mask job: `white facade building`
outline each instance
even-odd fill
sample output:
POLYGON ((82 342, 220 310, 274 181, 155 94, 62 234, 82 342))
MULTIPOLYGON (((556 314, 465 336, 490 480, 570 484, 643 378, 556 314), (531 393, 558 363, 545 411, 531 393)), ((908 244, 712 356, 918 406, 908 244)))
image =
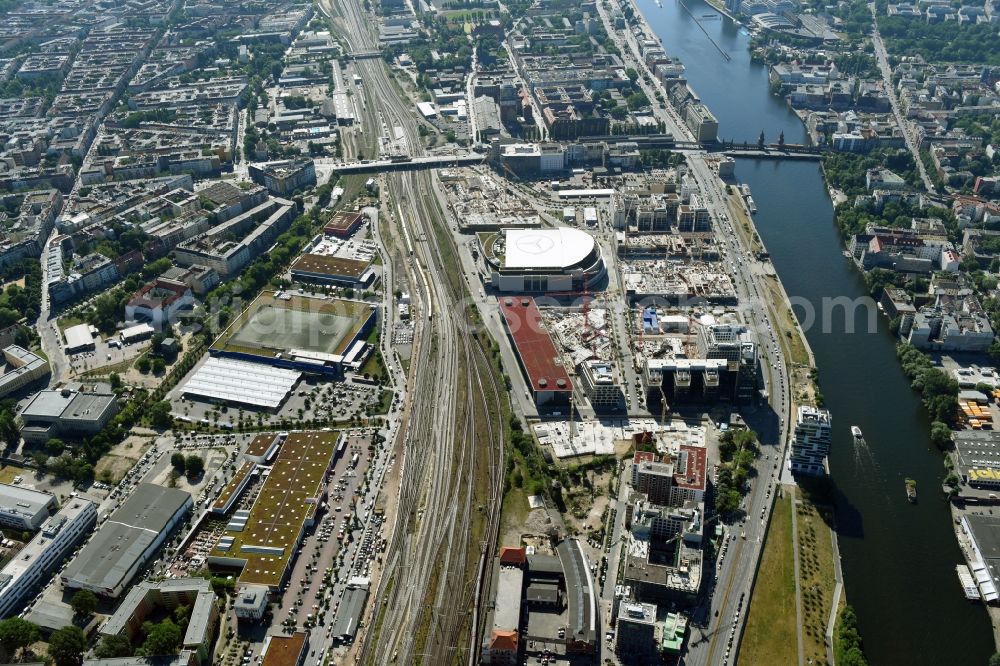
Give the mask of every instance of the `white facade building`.
POLYGON ((93 502, 79 498, 74 498, 43 524, 39 533, 0 570, 0 618, 6 618, 15 613, 31 591, 41 584, 47 582, 60 562, 92 529, 96 522, 97 508, 93 502))

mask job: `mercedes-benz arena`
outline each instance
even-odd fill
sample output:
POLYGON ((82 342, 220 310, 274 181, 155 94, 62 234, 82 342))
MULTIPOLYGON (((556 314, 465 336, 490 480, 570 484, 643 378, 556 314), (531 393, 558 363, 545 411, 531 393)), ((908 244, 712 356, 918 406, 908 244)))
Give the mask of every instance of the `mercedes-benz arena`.
POLYGON ((550 229, 508 229, 494 237, 484 251, 484 256, 490 267, 493 286, 501 292, 538 293, 581 290, 585 285, 592 287, 605 277, 606 270, 599 246, 590 234, 573 228, 550 229))

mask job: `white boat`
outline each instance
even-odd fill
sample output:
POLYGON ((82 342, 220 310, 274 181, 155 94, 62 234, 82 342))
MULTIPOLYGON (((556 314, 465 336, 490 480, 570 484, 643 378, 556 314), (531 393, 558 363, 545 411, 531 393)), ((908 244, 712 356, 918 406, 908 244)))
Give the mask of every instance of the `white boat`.
POLYGON ((855 426, 851 426, 851 431, 853 436, 857 439, 861 439, 862 437, 862 432, 860 428, 858 426, 854 425, 855 426))

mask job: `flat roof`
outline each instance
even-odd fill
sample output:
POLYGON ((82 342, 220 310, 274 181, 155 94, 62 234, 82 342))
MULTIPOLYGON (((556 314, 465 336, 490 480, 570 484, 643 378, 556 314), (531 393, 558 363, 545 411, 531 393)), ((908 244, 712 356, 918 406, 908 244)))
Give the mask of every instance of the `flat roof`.
POLYGON ((363 260, 316 254, 305 254, 293 263, 291 270, 312 273, 335 276, 340 276, 357 279, 361 277, 371 263, 363 260))
POLYGON ((160 537, 176 514, 192 501, 190 493, 149 483, 140 483, 118 509, 114 511, 89 542, 72 561, 63 574, 64 580, 71 580, 94 588, 112 590, 122 583, 136 562, 142 558, 147 548, 160 537))
POLYGON ((572 391, 572 384, 566 369, 559 363, 559 356, 550 336, 543 328, 541 315, 533 298, 527 297, 500 297, 498 301, 506 323, 533 391, 572 391))
POLYGON ((266 358, 273 358, 294 348, 333 354, 342 354, 374 314, 373 305, 363 302, 333 298, 315 298, 280 292, 264 291, 219 335, 211 346, 212 350, 256 355, 266 358))
POLYGON ((66 347, 72 349, 78 348, 94 344, 94 339, 88 324, 80 324, 66 328, 63 332, 66 342, 66 347))
POLYGON ((357 212, 343 211, 336 211, 324 227, 325 230, 343 231, 349 229, 361 220, 362 214, 357 212))
MULTIPOLYGON (((3 586, 5 588, 25 574, 55 543, 58 532, 65 528, 67 523, 71 523, 79 519, 84 512, 91 511, 96 520, 96 503, 78 497, 72 499, 44 523, 41 530, 5 565, 0 573, 0 577, 10 577, 9 582, 3 586)), ((60 548, 68 549, 69 544, 60 544, 60 548)), ((53 569, 56 562, 52 562, 53 569)))
POLYGON ((493 626, 494 631, 518 631, 521 613, 521 601, 524 573, 521 568, 510 566, 504 566, 500 569, 497 587, 493 626))
POLYGON ((0 483, 0 507, 7 511, 15 511, 19 513, 27 512, 33 515, 45 510, 56 502, 55 495, 21 486, 0 483))
POLYGON ((300 371, 230 358, 210 357, 185 383, 182 390, 183 394, 271 409, 276 409, 286 398, 301 377, 300 371))
POLYGON ((303 632, 297 632, 289 636, 271 636, 268 643, 261 666, 298 666, 306 645, 307 634, 303 632))
POLYGON ((270 450, 275 441, 279 436, 275 433, 269 433, 256 435, 248 446, 244 455, 259 458, 263 458, 270 450))
POLYGON ((678 467, 674 476, 674 484, 683 488, 695 490, 704 490, 706 486, 706 448, 682 444, 680 450, 685 467, 682 469, 678 467))
POLYGON ((315 513, 316 506, 323 491, 323 480, 331 465, 335 448, 340 436, 338 431, 291 432, 281 447, 279 454, 266 479, 241 531, 224 531, 220 541, 233 540, 229 548, 223 548, 217 543, 211 554, 215 557, 245 560, 239 580, 243 584, 258 584, 276 587, 280 584, 307 519, 315 513))
POLYGON ((504 268, 515 268, 536 269, 543 268, 562 269, 577 265, 586 259, 595 250, 595 241, 591 235, 578 229, 561 227, 556 229, 508 229, 504 231, 505 247, 503 264, 504 268))
POLYGON ((343 596, 342 600, 331 628, 333 637, 354 638, 366 605, 369 593, 368 587, 360 586, 355 586, 347 589, 343 596))

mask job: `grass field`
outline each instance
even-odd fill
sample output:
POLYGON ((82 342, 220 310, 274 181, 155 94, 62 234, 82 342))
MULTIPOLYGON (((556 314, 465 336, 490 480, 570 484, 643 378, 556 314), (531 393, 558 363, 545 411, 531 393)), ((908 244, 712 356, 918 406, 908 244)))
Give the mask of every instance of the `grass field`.
POLYGON ((768 664, 776 666, 794 665, 797 661, 796 617, 791 512, 791 499, 786 493, 777 501, 767 535, 762 561, 750 603, 746 626, 740 648, 738 664, 768 664))
POLYGON ((247 307, 218 338, 212 346, 213 349, 271 356, 276 352, 295 349, 331 354, 344 354, 347 346, 372 314, 371 307, 363 303, 335 299, 323 300, 294 296, 288 299, 277 299, 273 292, 264 292, 247 307))
POLYGON ((797 520, 802 598, 804 655, 808 663, 823 666, 828 664, 824 638, 832 603, 835 580, 831 530, 818 509, 806 500, 797 507, 797 520))

